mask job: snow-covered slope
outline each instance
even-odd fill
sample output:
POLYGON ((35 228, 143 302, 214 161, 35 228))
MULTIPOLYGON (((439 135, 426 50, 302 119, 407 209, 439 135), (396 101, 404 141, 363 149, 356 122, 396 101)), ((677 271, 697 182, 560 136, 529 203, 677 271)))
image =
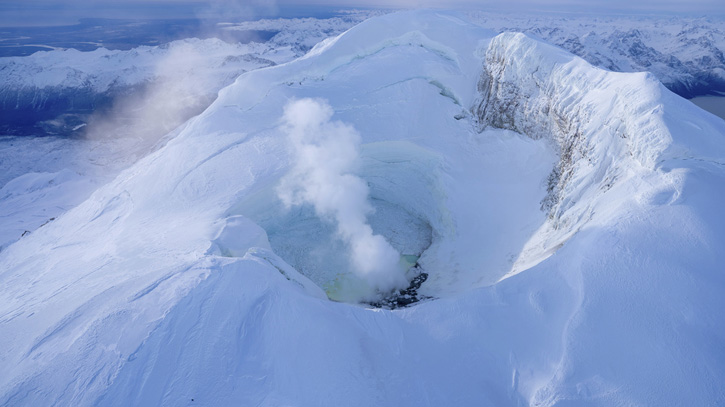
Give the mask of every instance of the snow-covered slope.
POLYGON ((0 137, 0 251, 24 236, 53 221, 57 217, 84 201, 101 185, 114 179, 117 174, 136 160, 134 155, 128 155, 129 151, 134 149, 135 140, 123 139, 86 140, 57 137, 0 137))
POLYGON ((651 72, 671 90, 685 97, 708 94, 714 91, 725 92, 725 20, 717 17, 707 18, 694 18, 670 16, 604 16, 540 14, 506 14, 471 12, 471 17, 480 25, 500 32, 511 31, 531 34, 563 48, 583 58, 592 64, 609 70, 623 72, 651 72))
POLYGON ((723 270, 725 220, 718 209, 725 192, 725 124, 671 93, 650 75, 607 72, 565 52, 521 34, 495 34, 445 12, 407 12, 372 18, 312 50, 304 59, 243 74, 203 114, 187 123, 176 137, 95 192, 87 201, 0 252, 0 363, 0 403, 12 405, 513 405, 717 405, 723 402, 725 376, 723 270), (339 243, 329 221, 319 219, 309 206, 285 208, 279 197, 279 183, 294 166, 296 151, 289 151, 287 106, 295 101, 333 108, 332 127, 353 126, 361 138, 359 164, 354 173, 367 182, 373 208, 369 224, 402 254, 419 256, 419 268, 428 275, 419 292, 429 298, 409 308, 387 310, 329 301, 325 296, 349 281, 347 247, 339 243))
POLYGON ((263 43, 231 44, 215 38, 203 40, 192 38, 176 41, 157 47, 142 46, 128 51, 100 49, 90 52, 81 52, 73 49, 39 52, 27 57, 0 58, 0 188, 15 177, 22 177, 0 194, 0 250, 86 199, 97 186, 113 178, 119 171, 150 151, 164 135, 204 109, 215 99, 218 91, 244 72, 286 62, 303 55, 317 42, 340 33, 377 12, 354 11, 345 16, 322 19, 276 19, 223 25, 226 30, 262 30, 278 32, 272 39, 263 43), (38 138, 2 137, 6 134, 45 136, 38 138))

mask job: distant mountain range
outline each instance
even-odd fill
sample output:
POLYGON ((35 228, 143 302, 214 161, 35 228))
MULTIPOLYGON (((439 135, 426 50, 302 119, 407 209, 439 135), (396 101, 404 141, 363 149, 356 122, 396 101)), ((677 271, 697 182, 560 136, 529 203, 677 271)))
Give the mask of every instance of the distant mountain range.
POLYGON ((725 19, 673 17, 576 16, 527 15, 471 13, 472 18, 480 25, 500 32, 507 31, 524 32, 538 37, 583 58, 595 66, 618 72, 635 72, 650 71, 669 89, 686 98, 725 91, 725 19))
MULTIPOLYGON (((17 135, 78 134, 93 112, 110 107, 119 97, 140 92, 151 83, 165 80, 164 75, 183 75, 203 84, 197 91, 204 107, 213 100, 218 90, 231 83, 236 76, 249 70, 288 61, 303 55, 321 40, 338 35, 360 21, 383 12, 359 11, 336 17, 321 19, 309 18, 267 19, 222 25, 216 29, 229 33, 229 38, 237 38, 236 33, 277 33, 270 39, 259 37, 259 42, 233 44, 214 39, 187 39, 158 46, 144 46, 129 50, 112 50, 98 49, 88 52, 61 49, 39 52, 29 56, 0 58, 0 134, 17 135), (205 58, 197 58, 195 66, 159 67, 169 61, 168 55, 181 48, 191 49, 196 53, 205 53, 205 58)), ((473 20, 482 26, 499 32, 518 31, 529 33, 561 47, 604 69, 620 72, 650 71, 671 90, 686 98, 725 91, 725 23, 720 20, 697 19, 672 17, 658 18, 519 16, 504 14, 470 13, 473 20)))

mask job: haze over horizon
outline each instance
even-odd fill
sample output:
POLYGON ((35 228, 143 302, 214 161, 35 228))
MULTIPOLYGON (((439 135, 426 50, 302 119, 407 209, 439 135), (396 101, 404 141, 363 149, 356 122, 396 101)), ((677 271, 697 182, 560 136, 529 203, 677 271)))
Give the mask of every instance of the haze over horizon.
POLYGON ((32 26, 73 24, 83 18, 140 19, 169 19, 190 18, 213 19, 217 18, 252 19, 279 16, 287 17, 308 14, 319 8, 390 8, 394 9, 439 8, 489 10, 495 12, 567 13, 584 14, 661 14, 716 17, 725 16, 725 8, 719 0, 696 0, 685 3, 673 0, 661 1, 648 0, 634 3, 621 0, 612 1, 596 0, 583 3, 569 0, 515 0, 504 3, 491 0, 482 2, 470 0, 313 0, 255 0, 251 1, 229 0, 130 0, 125 2, 115 1, 48 0, 30 3, 23 1, 11 0, 0 3, 0 26, 32 26))

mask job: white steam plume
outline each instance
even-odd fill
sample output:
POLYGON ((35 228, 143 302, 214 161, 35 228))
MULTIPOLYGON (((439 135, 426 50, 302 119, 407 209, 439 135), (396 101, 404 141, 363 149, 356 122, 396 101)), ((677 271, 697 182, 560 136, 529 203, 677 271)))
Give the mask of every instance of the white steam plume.
POLYGON ((118 143, 115 153, 132 161, 148 153, 168 133, 195 115, 200 113, 215 99, 220 80, 208 69, 204 56, 191 44, 179 40, 160 48, 166 54, 156 62, 152 78, 142 89, 116 99, 110 111, 96 112, 89 120, 84 135, 87 140, 106 140, 118 143))
POLYGON ((284 129, 288 136, 289 145, 294 157, 294 164, 289 174, 284 177, 277 193, 286 206, 312 204, 318 217, 334 222, 337 227, 337 234, 350 248, 350 258, 353 271, 374 289, 386 291, 407 286, 404 270, 399 266, 400 255, 382 236, 374 234, 367 220, 367 216, 373 209, 368 200, 369 190, 365 181, 351 173, 358 166, 360 137, 355 128, 339 121, 331 121, 333 110, 324 100, 303 99, 290 102, 284 109, 284 129))

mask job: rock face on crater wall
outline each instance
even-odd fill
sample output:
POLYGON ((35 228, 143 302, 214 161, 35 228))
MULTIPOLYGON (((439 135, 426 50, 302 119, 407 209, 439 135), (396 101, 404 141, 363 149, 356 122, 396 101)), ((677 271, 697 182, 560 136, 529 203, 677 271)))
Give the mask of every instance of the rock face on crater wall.
POLYGON ((580 227, 591 218, 594 203, 600 199, 608 199, 606 193, 618 182, 626 178, 633 167, 650 171, 656 170, 667 160, 695 156, 721 163, 722 148, 719 144, 717 126, 691 127, 692 139, 672 128, 671 123, 688 122, 686 116, 694 109, 679 110, 677 99, 650 74, 625 74, 610 72, 590 66, 587 62, 563 51, 536 41, 522 34, 504 33, 494 38, 483 54, 482 70, 478 83, 479 96, 471 110, 476 120, 479 131, 489 128, 509 129, 536 139, 546 139, 558 149, 559 161, 548 178, 547 195, 542 202, 542 209, 548 212, 552 227, 567 235, 580 227))

